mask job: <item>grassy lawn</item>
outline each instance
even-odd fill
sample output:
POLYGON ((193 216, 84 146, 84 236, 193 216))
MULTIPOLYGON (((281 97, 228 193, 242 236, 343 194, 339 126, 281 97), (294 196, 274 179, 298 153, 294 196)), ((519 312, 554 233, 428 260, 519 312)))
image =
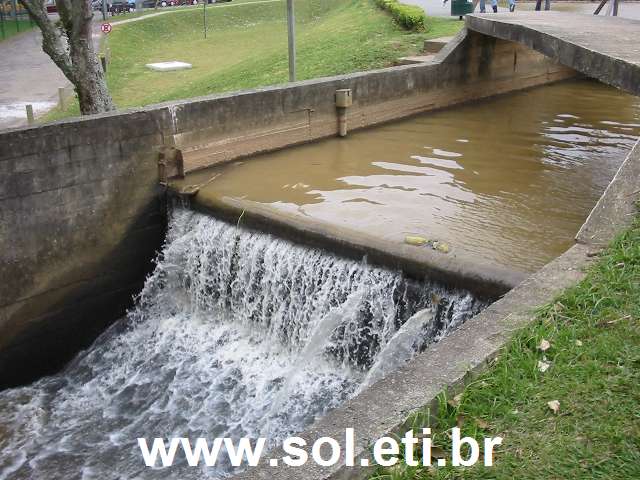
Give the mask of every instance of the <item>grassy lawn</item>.
POLYGON ((35 26, 28 20, 19 20, 16 25, 16 21, 12 19, 6 18, 0 25, 0 41, 5 40, 19 33, 31 30, 35 26))
MULTIPOLYGON (((286 13, 284 1, 228 8, 226 4, 207 8, 207 39, 203 34, 203 15, 201 7, 154 17, 116 27, 108 38, 111 60, 107 77, 110 90, 119 108, 145 105, 164 101, 283 83, 288 81, 286 13), (145 63, 176 60, 192 63, 194 69, 175 72, 154 72, 145 68, 145 63)), ((400 29, 387 14, 375 6, 372 0, 298 0, 296 4, 298 75, 300 80, 389 66, 398 58, 421 51, 423 39, 454 34, 463 24, 451 19, 431 18, 428 32, 414 33, 400 29)), ((54 111, 49 119, 78 114, 76 105, 64 111, 54 111)))
POLYGON ((592 268, 586 279, 540 311, 536 323, 517 334, 492 367, 453 401, 441 401, 441 411, 436 415, 435 442, 446 448, 448 429, 459 424, 465 437, 503 436, 503 445, 495 452, 495 467, 443 468, 411 468, 401 465, 379 471, 376 479, 394 480, 407 479, 636 479, 640 478, 640 221, 635 226, 615 241, 592 268), (559 400, 559 412, 553 413, 547 402, 559 400), (540 349, 543 339, 551 344, 545 354, 540 349), (540 371, 540 361, 551 364, 545 372, 540 371))

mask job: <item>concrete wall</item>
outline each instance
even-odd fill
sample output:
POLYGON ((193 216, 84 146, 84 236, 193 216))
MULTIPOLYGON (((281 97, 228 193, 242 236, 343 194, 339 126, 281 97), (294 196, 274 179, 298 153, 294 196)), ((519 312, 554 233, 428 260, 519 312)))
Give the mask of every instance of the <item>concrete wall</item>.
POLYGON ((333 95, 337 88, 353 88, 354 106, 348 110, 351 128, 360 128, 424 111, 574 76, 573 72, 520 45, 464 32, 431 64, 400 67, 233 94, 209 97, 1 133, 0 138, 0 345, 0 388, 22 382, 58 368, 81 347, 87 345, 105 326, 122 315, 152 266, 150 261, 161 244, 165 226, 163 190, 158 186, 157 164, 159 147, 176 145, 184 150, 187 166, 192 168, 335 134, 338 127, 333 95))
POLYGON ((157 155, 154 148, 163 141, 160 125, 142 112, 87 119, 0 134, 0 321, 0 387, 18 384, 58 368, 81 348, 87 345, 113 320, 123 315, 152 265, 151 261, 164 236, 165 212, 157 175, 157 155))
POLYGON ((415 114, 481 98, 565 79, 576 75, 575 71, 562 66, 542 55, 521 45, 470 32, 463 31, 433 62, 297 83, 289 86, 264 89, 176 103, 170 106, 174 130, 173 142, 184 152, 186 170, 196 169, 243 156, 337 134, 337 120, 334 96, 337 89, 352 88, 354 105, 348 109, 349 129, 366 127, 415 114))

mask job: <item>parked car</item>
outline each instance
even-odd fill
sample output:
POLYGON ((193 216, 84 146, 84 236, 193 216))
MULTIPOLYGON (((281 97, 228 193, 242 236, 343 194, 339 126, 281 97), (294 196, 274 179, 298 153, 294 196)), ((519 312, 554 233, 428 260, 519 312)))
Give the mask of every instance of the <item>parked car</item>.
POLYGON ((109 7, 109 12, 113 15, 124 14, 135 11, 135 3, 131 2, 117 1, 112 3, 109 7))
MULTIPOLYGON (((170 7, 182 5, 197 5, 199 0, 158 0, 157 5, 159 7, 170 7)), ((156 0, 145 0, 142 4, 144 8, 156 8, 156 0)))

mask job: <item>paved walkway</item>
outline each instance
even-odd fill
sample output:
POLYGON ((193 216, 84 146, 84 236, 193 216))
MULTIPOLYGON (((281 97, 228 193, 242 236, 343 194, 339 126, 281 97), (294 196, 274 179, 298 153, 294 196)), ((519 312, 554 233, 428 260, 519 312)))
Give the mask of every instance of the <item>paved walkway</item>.
POLYGON ((495 14, 471 15, 466 17, 466 24, 469 29, 487 35, 506 40, 518 42, 588 76, 640 96, 640 21, 617 17, 605 17, 549 11, 551 12, 522 12, 514 14, 495 14))
MULTIPOLYGON (((593 15, 598 3, 582 1, 574 2, 556 1, 552 0, 551 5, 552 11, 560 11, 593 15)), ((403 0, 403 3, 421 6, 429 16, 450 16, 451 8, 450 0, 445 4, 440 0, 403 0)), ((619 8, 619 16, 634 19, 640 19, 640 2, 626 2, 623 0, 619 8)), ((534 10, 536 2, 517 0, 517 11, 529 11, 534 10)), ((491 11, 490 0, 486 0, 487 11, 491 11)), ((500 7, 499 12, 507 12, 508 9, 500 7)), ((608 10, 607 6, 601 13, 603 17, 608 10)))
POLYGON ((0 130, 25 125, 26 121, 25 104, 33 104, 36 114, 43 113, 57 104, 58 88, 70 85, 60 70, 42 50, 41 35, 38 29, 35 29, 12 37, 0 43, 0 130))

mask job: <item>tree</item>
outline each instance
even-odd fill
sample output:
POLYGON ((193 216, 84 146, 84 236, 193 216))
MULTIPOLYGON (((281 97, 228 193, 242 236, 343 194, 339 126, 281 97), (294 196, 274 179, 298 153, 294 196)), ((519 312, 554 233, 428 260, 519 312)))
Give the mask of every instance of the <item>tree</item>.
POLYGON ((19 0, 42 32, 42 45, 44 50, 74 86, 78 97, 81 113, 85 115, 114 110, 115 106, 109 93, 101 64, 94 50, 92 36, 92 27, 93 11, 90 4, 90 0, 57 0, 56 4, 60 20, 55 22, 47 13, 44 0, 19 0))

